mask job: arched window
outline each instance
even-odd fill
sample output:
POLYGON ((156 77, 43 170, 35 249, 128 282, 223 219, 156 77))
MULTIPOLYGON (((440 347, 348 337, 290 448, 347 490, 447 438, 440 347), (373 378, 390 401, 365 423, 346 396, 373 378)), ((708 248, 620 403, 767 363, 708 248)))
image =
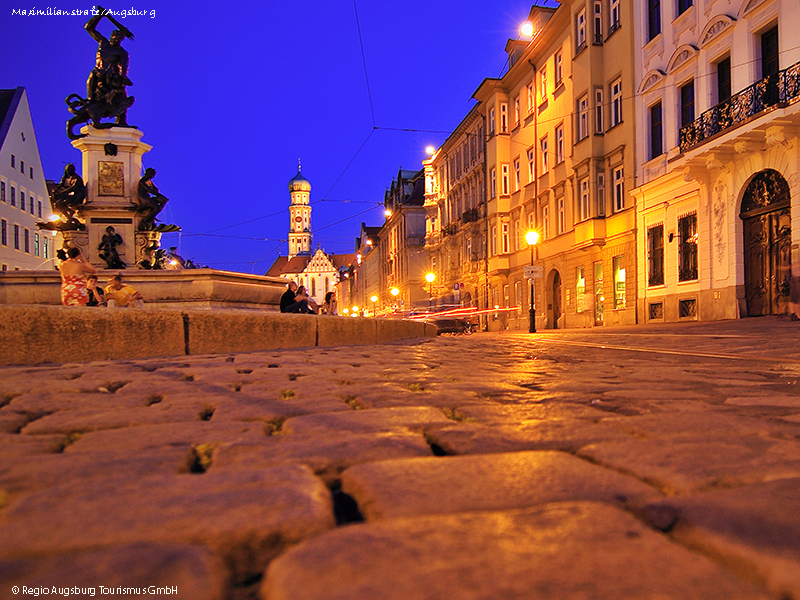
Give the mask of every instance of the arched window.
POLYGON ((309 294, 313 297, 316 296, 316 278, 312 278, 311 281, 311 294, 309 294))
POLYGON ((327 277, 326 276, 324 280, 325 284, 325 293, 327 294, 330 290, 329 282, 329 278, 327 277))

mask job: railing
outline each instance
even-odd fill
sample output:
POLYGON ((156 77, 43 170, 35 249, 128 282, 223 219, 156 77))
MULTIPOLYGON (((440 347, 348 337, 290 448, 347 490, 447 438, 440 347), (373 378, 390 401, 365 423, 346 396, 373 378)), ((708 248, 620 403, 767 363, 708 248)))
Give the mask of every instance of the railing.
POLYGON ((680 149, 682 153, 702 143, 707 139, 717 134, 742 123, 748 118, 774 106, 785 105, 800 97, 800 61, 774 75, 762 79, 723 102, 702 113, 698 119, 680 129, 680 149))

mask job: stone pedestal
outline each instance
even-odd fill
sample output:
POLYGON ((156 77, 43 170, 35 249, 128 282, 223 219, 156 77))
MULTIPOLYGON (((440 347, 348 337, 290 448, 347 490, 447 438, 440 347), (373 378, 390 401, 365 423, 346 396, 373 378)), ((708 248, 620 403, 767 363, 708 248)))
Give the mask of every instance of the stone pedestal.
POLYGON ((115 247, 120 258, 128 268, 134 268, 138 261, 149 257, 149 253, 158 248, 161 232, 139 231, 140 216, 136 211, 137 186, 142 174, 142 156, 153 147, 140 141, 144 132, 134 128, 115 127, 108 129, 97 129, 87 125, 82 128, 81 133, 88 135, 72 142, 73 146, 82 152, 82 176, 86 186, 87 198, 86 204, 78 211, 78 217, 85 225, 85 231, 64 231, 65 243, 80 247, 90 262, 99 268, 107 268, 105 261, 101 259, 99 247, 110 226, 122 239, 122 243, 115 247))

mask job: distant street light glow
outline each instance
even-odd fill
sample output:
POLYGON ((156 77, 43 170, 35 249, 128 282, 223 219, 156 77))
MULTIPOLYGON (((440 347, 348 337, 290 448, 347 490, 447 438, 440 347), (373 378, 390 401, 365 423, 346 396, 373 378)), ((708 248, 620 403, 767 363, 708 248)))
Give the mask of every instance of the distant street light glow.
POLYGON ((527 21, 521 25, 520 29, 521 35, 528 37, 532 37, 534 32, 534 28, 532 22, 527 21))
POLYGON ((435 147, 428 145, 425 149, 426 155, 427 153, 430 157, 431 156, 435 153, 435 147))

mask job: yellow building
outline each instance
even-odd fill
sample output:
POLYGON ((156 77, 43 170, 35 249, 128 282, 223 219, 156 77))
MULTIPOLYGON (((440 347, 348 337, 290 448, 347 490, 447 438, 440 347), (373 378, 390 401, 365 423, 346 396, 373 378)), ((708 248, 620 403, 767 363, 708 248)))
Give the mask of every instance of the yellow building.
POLYGON ((425 250, 428 257, 426 270, 436 277, 430 286, 435 306, 487 308, 486 279, 486 216, 484 159, 485 139, 484 118, 476 105, 436 152, 424 163, 425 179, 425 250))
POLYGON ((563 1, 558 8, 533 7, 528 18, 533 28, 532 40, 510 40, 506 47, 509 57, 509 70, 500 79, 486 79, 474 93, 487 128, 486 159, 488 290, 489 306, 499 308, 489 319, 489 330, 515 329, 525 330, 529 328, 530 282, 524 275, 525 265, 541 266, 542 278, 535 279, 536 329, 636 323, 636 289, 635 210, 628 197, 634 170, 633 37, 631 0, 595 1, 563 1), (525 243, 525 231, 537 229, 541 238, 534 250, 525 243))
POLYGON ((775 0, 706 1, 696 7, 691 0, 673 3, 650 0, 648 8, 636 17, 637 89, 636 103, 637 121, 643 124, 636 136, 641 162, 637 170, 638 185, 633 193, 637 208, 640 322, 723 319, 788 312, 791 267, 800 268, 799 244, 800 232, 800 115, 800 3, 775 0))

